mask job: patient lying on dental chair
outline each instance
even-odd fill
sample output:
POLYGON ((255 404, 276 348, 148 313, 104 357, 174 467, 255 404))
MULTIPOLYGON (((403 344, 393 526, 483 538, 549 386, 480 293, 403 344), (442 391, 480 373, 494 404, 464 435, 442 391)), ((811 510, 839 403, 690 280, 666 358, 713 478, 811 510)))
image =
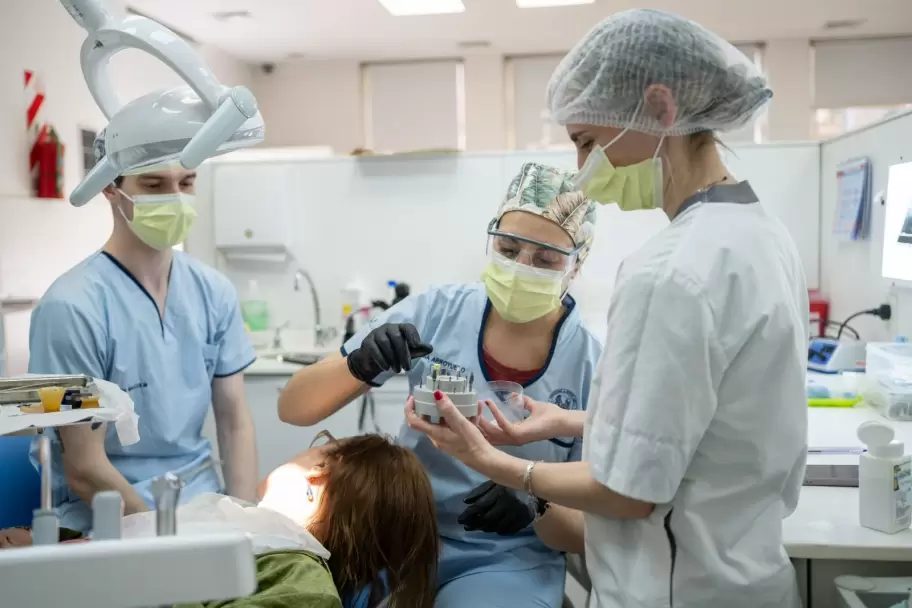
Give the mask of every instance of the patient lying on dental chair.
MULTIPOLYGON (((247 598, 203 604, 180 604, 178 608, 374 608, 386 598, 388 608, 433 608, 439 542, 431 486, 420 462, 411 452, 378 435, 365 435, 337 440, 322 432, 328 443, 308 449, 271 473, 258 487, 260 502, 255 506, 219 494, 201 494, 177 509, 179 535, 227 528, 246 531, 253 541, 257 571, 257 591, 247 598)), ((125 538, 155 535, 155 513, 139 513, 124 518, 125 538)))

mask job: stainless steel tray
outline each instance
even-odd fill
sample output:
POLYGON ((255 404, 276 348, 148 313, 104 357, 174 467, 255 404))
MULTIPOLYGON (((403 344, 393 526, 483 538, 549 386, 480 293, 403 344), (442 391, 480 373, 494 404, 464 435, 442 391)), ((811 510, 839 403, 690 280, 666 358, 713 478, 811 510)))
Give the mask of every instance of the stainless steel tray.
POLYGON ((82 388, 95 392, 95 386, 91 377, 84 375, 48 375, 44 376, 35 376, 12 378, 0 378, 0 405, 14 405, 28 403, 34 403, 39 402, 38 389, 46 387, 82 388))

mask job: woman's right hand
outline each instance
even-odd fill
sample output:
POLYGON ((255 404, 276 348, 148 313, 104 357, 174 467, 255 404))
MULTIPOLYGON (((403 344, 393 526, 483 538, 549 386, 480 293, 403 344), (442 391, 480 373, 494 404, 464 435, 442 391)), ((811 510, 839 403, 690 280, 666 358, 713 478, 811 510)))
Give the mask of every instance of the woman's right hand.
POLYGON ((555 404, 536 401, 525 395, 523 395, 524 407, 529 413, 528 417, 518 422, 509 422, 493 401, 487 399, 484 403, 491 412, 497 424, 492 423, 480 415, 478 425, 489 442, 495 445, 521 445, 560 436, 564 436, 567 425, 567 412, 555 404))
POLYGON ((433 347, 423 343, 417 329, 410 323, 388 323, 374 329, 365 337, 360 346, 348 355, 348 368, 353 377, 365 383, 369 383, 381 373, 391 371, 397 374, 403 371, 411 371, 411 360, 427 356, 433 351, 433 347))

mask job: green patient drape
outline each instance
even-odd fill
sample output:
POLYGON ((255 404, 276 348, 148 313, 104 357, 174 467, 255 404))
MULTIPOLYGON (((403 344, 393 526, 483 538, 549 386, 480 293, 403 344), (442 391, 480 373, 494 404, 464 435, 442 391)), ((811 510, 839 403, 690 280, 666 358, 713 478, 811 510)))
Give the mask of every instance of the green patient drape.
POLYGON ((328 567, 323 560, 305 551, 295 550, 285 550, 269 552, 256 556, 257 589, 253 595, 240 599, 202 603, 178 604, 173 608, 342 608, 342 604, 328 567))

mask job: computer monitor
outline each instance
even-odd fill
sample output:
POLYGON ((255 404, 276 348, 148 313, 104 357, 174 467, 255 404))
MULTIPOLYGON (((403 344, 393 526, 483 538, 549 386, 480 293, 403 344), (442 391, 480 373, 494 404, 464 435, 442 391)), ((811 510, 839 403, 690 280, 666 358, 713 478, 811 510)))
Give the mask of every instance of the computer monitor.
POLYGON ((902 163, 889 167, 888 184, 885 201, 886 209, 885 213, 882 276, 887 279, 905 282, 907 286, 912 286, 912 162, 902 163))

